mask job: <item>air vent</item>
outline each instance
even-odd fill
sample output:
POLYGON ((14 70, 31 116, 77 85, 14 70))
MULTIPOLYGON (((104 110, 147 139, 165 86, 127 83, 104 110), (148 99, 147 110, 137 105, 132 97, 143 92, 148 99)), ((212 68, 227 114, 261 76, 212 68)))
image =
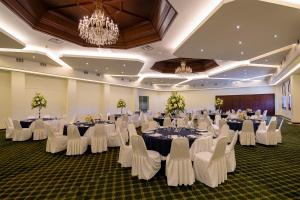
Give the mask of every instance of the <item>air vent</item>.
POLYGON ((41 61, 40 66, 45 67, 47 66, 47 64, 42 62, 41 61))
POLYGON ((16 62, 24 62, 24 59, 22 58, 18 58, 20 57, 16 58, 16 62))
POLYGON ((84 74, 88 74, 88 71, 84 71, 83 70, 84 74))
POLYGON ((140 47, 145 51, 149 51, 153 50, 153 47, 149 45, 144 45, 146 46, 140 47))
POLYGON ((47 41, 49 41, 56 44, 62 44, 63 42, 64 41, 56 38, 52 38, 47 41))

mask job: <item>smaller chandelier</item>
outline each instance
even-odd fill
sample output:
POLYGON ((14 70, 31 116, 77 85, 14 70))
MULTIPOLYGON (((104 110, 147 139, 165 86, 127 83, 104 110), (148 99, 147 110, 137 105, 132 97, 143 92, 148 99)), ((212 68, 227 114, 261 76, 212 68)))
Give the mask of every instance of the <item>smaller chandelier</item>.
POLYGON ((85 16, 81 19, 80 20, 78 27, 79 32, 79 36, 82 38, 87 42, 98 46, 111 45, 116 43, 118 39, 119 35, 119 30, 117 24, 114 24, 113 20, 106 16, 105 15, 103 8, 101 3, 97 0, 96 4, 96 8, 91 17, 87 16, 85 16))
POLYGON ((180 74, 185 75, 183 74, 188 74, 192 73, 192 68, 188 66, 187 66, 185 61, 181 61, 181 66, 177 67, 175 70, 175 74, 180 74))

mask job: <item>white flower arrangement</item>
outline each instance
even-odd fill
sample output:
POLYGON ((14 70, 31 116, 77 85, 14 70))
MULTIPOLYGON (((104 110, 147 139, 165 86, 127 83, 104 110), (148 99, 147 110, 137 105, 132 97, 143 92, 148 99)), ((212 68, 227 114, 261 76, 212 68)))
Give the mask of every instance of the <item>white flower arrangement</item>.
POLYGON ((218 97, 215 102, 216 109, 217 107, 220 111, 220 109, 224 102, 223 99, 222 99, 218 97))
POLYGON ((175 93, 171 93, 173 94, 168 98, 166 106, 166 112, 169 113, 174 113, 178 114, 180 112, 184 112, 185 108, 185 102, 184 97, 180 95, 176 92, 173 92, 175 93))
POLYGON ((39 119, 40 117, 40 112, 42 108, 46 108, 47 106, 47 101, 45 97, 39 93, 35 93, 37 94, 33 97, 31 105, 32 110, 33 109, 38 108, 39 112, 39 119))
POLYGON ((119 101, 117 103, 117 108, 120 108, 121 110, 121 112, 122 114, 123 108, 126 108, 126 103, 123 99, 119 99, 119 101))

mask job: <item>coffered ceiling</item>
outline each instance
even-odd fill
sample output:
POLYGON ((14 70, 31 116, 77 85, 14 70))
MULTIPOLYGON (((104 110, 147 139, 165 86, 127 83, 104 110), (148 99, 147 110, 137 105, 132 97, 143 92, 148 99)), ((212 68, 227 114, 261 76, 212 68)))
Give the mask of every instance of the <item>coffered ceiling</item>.
MULTIPOLYGON (((110 0, 102 0, 103 9, 106 13, 118 26, 120 30, 120 36, 117 44, 110 46, 110 48, 115 48, 126 49, 161 40, 177 14, 175 10, 167 0, 110 0)), ((96 0, 24 0, 20 1, 16 0, 1 0, 5 5, 18 15, 33 28, 40 31, 65 40, 70 41, 82 46, 91 46, 79 37, 78 26, 79 20, 84 16, 90 16, 95 9, 96 4, 96 0)))

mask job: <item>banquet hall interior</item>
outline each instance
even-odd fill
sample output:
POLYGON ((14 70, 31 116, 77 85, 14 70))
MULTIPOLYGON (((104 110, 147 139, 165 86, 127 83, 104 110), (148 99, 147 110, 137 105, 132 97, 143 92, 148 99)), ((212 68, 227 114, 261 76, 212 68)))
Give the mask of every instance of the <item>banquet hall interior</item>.
POLYGON ((0 199, 300 199, 300 0, 62 0, 0 0, 0 199))

